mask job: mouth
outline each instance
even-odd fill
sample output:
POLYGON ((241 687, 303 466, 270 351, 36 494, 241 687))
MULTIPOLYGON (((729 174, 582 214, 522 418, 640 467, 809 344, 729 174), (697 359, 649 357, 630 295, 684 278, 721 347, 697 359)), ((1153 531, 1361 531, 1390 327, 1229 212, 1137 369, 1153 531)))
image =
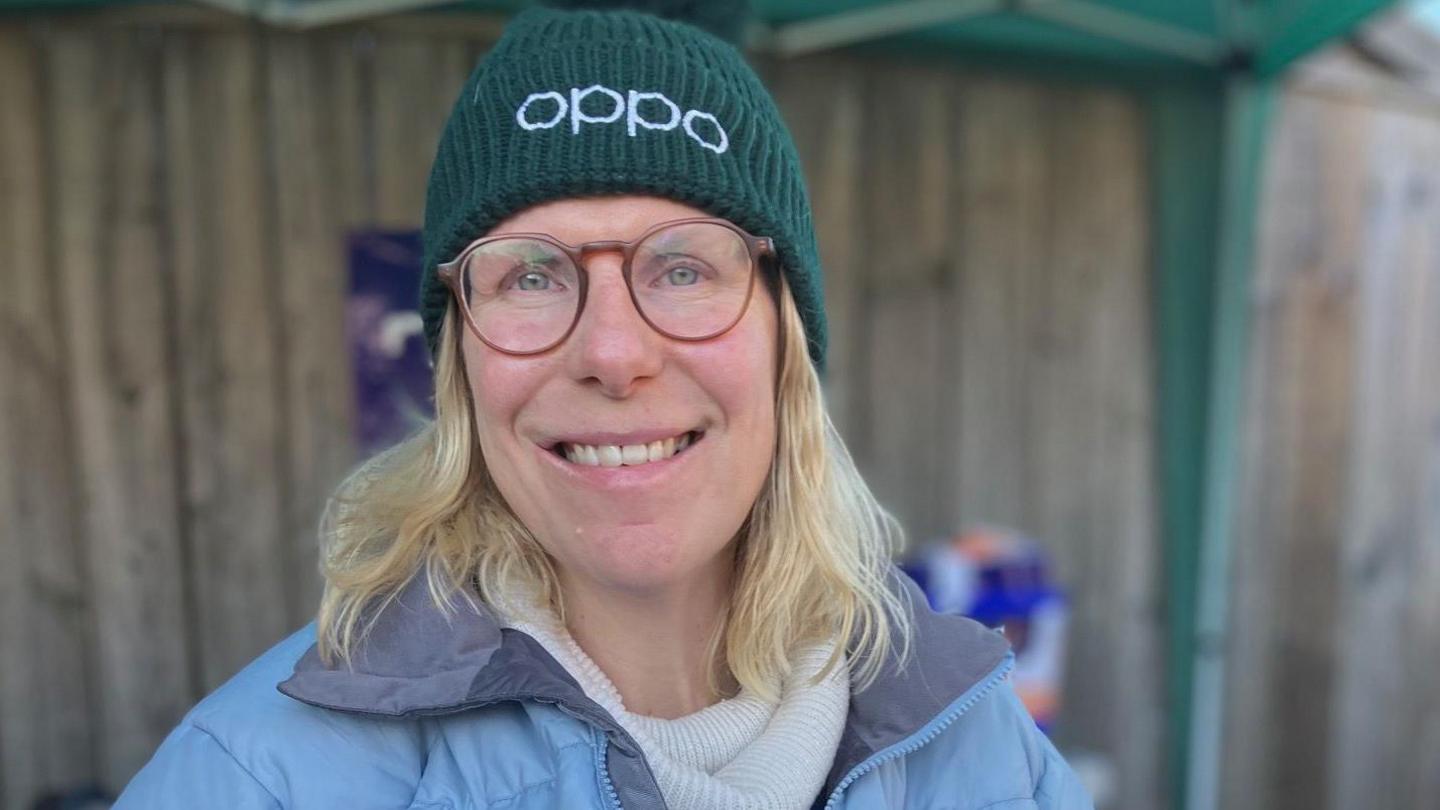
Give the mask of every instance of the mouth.
POLYGON ((628 444, 587 444, 569 441, 559 441, 549 448, 550 452, 569 463, 581 466, 604 467, 638 466, 667 460, 688 451, 704 438, 704 431, 692 430, 671 437, 646 443, 628 444))

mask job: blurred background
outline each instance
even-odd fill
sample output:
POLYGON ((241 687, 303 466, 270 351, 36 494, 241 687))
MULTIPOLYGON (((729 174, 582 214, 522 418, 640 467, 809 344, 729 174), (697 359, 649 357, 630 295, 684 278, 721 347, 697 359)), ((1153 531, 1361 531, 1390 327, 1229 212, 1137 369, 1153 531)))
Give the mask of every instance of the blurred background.
MULTIPOLYGON (((811 185, 832 329, 827 400, 864 473, 912 534, 907 562, 938 606, 988 616, 1032 650, 1036 715, 1089 780, 1103 809, 1440 808, 1440 1, 1320 0, 756 0, 751 52, 795 134, 811 185)), ((313 615, 318 596, 315 526, 325 497, 347 470, 424 419, 427 375, 413 306, 426 177, 442 123, 467 75, 521 2, 432 7, 424 0, 212 0, 164 4, 74 0, 0 0, 0 808, 104 806, 194 702, 313 615)))

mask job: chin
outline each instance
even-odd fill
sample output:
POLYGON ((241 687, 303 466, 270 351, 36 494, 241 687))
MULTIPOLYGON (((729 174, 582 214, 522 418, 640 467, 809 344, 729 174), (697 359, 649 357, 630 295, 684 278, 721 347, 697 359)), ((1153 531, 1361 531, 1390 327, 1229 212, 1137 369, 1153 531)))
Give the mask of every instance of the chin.
POLYGON ((636 592, 654 591, 677 585, 687 584, 713 570, 715 559, 727 549, 725 544, 708 553, 696 553, 699 549, 683 547, 674 539, 682 533, 651 526, 615 527, 602 535, 589 538, 592 545, 587 550, 589 575, 605 587, 636 592))

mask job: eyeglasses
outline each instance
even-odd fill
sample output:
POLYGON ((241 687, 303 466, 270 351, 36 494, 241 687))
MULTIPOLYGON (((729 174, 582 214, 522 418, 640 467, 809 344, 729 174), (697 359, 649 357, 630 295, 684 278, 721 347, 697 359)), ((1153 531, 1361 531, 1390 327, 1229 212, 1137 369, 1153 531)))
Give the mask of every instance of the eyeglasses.
POLYGON ((472 332, 489 347, 511 355, 536 355, 560 345, 573 331, 585 306, 589 280, 584 257, 597 252, 620 252, 623 258, 622 273, 634 306, 647 324, 661 334, 680 341, 702 341, 723 335, 742 318, 752 294, 756 267, 764 256, 774 256, 773 239, 753 236, 723 218, 688 218, 659 223, 632 241, 596 241, 573 247, 546 234, 524 233, 481 238, 464 249, 454 260, 437 266, 438 277, 451 289, 472 332))

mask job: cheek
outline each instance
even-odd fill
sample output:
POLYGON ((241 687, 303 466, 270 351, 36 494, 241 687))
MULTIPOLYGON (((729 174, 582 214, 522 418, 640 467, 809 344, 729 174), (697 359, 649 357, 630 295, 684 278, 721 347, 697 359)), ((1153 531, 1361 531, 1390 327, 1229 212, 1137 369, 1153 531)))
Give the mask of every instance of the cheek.
POLYGON ((538 384, 538 379, 531 368, 517 366, 507 358, 498 356, 482 356, 482 351, 468 347, 465 364, 474 408, 475 424, 482 451, 488 455, 506 451, 505 439, 514 435, 512 428, 518 415, 529 400, 538 384))
POLYGON ((716 390, 722 406, 732 420, 749 432, 754 444, 760 445, 772 440, 775 428, 775 392, 769 364, 757 360, 747 359, 737 363, 731 368, 717 368, 716 390), (737 380, 748 381, 737 385, 737 380))
POLYGON ((726 416, 735 446, 735 462, 744 470, 761 475, 768 470, 774 454, 776 430, 775 350, 773 332, 762 322, 758 328, 736 336, 741 339, 730 345, 715 345, 715 350, 691 366, 726 416))

